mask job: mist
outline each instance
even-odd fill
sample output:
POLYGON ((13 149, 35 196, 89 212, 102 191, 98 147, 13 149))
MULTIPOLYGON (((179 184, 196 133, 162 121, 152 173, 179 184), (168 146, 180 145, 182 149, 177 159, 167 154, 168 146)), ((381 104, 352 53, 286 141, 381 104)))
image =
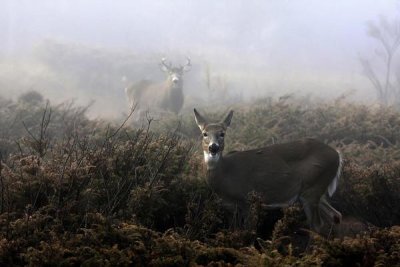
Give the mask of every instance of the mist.
POLYGON ((184 104, 187 108, 210 97, 205 80, 206 72, 210 74, 216 86, 224 84, 232 101, 267 96, 277 96, 289 93, 314 95, 319 97, 334 98, 351 91, 353 100, 370 101, 375 99, 374 89, 362 72, 359 56, 369 56, 378 45, 366 35, 366 22, 376 20, 380 15, 392 19, 399 13, 399 2, 394 0, 382 1, 365 0, 341 1, 202 1, 58 1, 46 0, 33 2, 5 0, 0 3, 0 95, 13 98, 28 90, 38 91, 55 104, 72 98, 78 103, 84 105, 94 101, 90 116, 117 117, 128 110, 124 89, 127 85, 144 78, 162 82, 164 76, 157 65, 163 56, 175 64, 183 64, 187 56, 191 58, 193 69, 186 74, 184 89, 187 100, 184 104))

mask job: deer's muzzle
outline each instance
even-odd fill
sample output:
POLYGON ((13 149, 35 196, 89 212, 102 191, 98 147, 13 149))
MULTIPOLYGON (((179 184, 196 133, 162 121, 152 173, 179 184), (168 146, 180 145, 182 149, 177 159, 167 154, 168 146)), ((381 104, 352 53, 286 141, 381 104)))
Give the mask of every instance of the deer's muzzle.
POLYGON ((213 155, 214 155, 218 152, 220 147, 219 146, 218 144, 214 143, 213 143, 209 145, 209 152, 213 155))

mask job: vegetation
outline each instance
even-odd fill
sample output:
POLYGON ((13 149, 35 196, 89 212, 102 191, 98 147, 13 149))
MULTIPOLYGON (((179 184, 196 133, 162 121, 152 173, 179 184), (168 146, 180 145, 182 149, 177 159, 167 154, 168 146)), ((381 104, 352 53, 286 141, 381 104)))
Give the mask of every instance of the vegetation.
MULTIPOLYGON (((173 119, 156 122, 150 120, 143 127, 134 129, 124 124, 116 125, 102 121, 88 120, 85 115, 86 108, 81 108, 69 103, 54 107, 31 91, 29 96, 23 95, 16 101, 0 99, 0 266, 233 266, 396 266, 400 261, 400 141, 400 113, 390 108, 375 108, 349 103, 339 99, 335 102, 313 104, 305 99, 263 99, 249 105, 237 106, 231 128, 227 135, 227 149, 244 149, 311 136, 318 138, 341 150, 345 159, 344 171, 332 204, 345 215, 343 224, 333 229, 330 238, 324 238, 308 231, 303 212, 297 205, 281 210, 264 210, 256 194, 249 194, 251 212, 244 227, 236 223, 234 214, 224 208, 219 198, 213 194, 205 183, 197 130, 191 114, 183 114, 181 125, 173 119)), ((212 117, 222 117, 221 111, 217 111, 212 117)))
POLYGON ((379 47, 375 51, 375 57, 380 60, 374 64, 373 64, 370 59, 363 57, 360 58, 360 62, 363 68, 364 74, 370 81, 377 94, 378 101, 385 105, 399 105, 400 90, 400 77, 398 73, 395 73, 394 69, 397 63, 396 54, 400 45, 400 21, 398 16, 396 19, 390 20, 381 15, 379 22, 369 22, 367 26, 368 30, 367 31, 368 35, 378 43, 379 47), (379 65, 377 63, 383 63, 383 66, 379 67, 379 68, 373 65, 379 65))

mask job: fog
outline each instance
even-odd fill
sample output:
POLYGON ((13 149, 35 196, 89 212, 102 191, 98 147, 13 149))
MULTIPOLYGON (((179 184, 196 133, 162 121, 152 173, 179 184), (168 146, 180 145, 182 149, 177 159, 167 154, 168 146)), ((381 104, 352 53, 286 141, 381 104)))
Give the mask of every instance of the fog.
MULTIPOLYGON (((88 0, 78 1, 64 0, 21 1, 3 0, 0 4, 0 95, 13 98, 25 91, 38 90, 54 103, 75 98, 78 104, 85 104, 94 99, 91 116, 117 117, 128 109, 123 89, 128 84, 144 78, 162 81, 163 75, 157 66, 162 56, 177 64, 183 64, 187 55, 191 58, 193 67, 185 76, 186 107, 210 97, 205 81, 206 72, 210 73, 215 89, 223 83, 232 101, 243 100, 269 95, 276 96, 292 92, 333 98, 352 91, 352 98, 364 101, 375 100, 374 89, 362 72, 359 60, 360 56, 368 57, 378 46, 366 33, 367 22, 377 20, 380 15, 391 19, 399 14, 399 2, 394 0, 379 1, 369 0, 314 1, 310 0, 284 1, 273 0, 265 1, 160 1, 100 1, 88 0)), ((211 97, 221 97, 217 94, 211 97)))

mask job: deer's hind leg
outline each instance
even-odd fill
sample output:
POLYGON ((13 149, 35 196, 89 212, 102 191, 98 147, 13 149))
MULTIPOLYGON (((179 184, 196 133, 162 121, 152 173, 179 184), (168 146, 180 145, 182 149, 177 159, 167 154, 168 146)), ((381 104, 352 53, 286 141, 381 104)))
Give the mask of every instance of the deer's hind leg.
POLYGON ((302 194, 299 198, 301 203, 302 203, 307 219, 308 223, 309 224, 311 229, 319 233, 320 233, 322 226, 323 226, 323 222, 321 218, 320 209, 319 204, 320 200, 318 197, 314 198, 307 197, 307 195, 302 194))
POLYGON ((300 194, 299 198, 303 206, 311 229, 321 234, 322 234, 324 226, 327 226, 326 222, 328 219, 331 223, 336 217, 339 221, 342 215, 332 207, 326 200, 325 196, 332 179, 327 179, 327 177, 335 177, 337 170, 333 167, 315 163, 319 161, 313 160, 312 168, 305 169, 303 175, 304 178, 302 191, 300 194))
POLYGON ((333 226, 333 224, 339 224, 342 217, 341 213, 331 206, 328 202, 325 195, 319 196, 318 198, 318 194, 312 194, 305 192, 299 198, 302 204, 309 224, 311 229, 319 233, 319 234, 323 234, 327 230, 333 226))
POLYGON ((335 223, 333 224, 338 224, 341 222, 342 218, 342 217, 341 213, 331 206, 328 201, 326 195, 325 195, 321 197, 320 205, 319 206, 321 211, 325 218, 326 216, 330 222, 330 224, 335 223))

